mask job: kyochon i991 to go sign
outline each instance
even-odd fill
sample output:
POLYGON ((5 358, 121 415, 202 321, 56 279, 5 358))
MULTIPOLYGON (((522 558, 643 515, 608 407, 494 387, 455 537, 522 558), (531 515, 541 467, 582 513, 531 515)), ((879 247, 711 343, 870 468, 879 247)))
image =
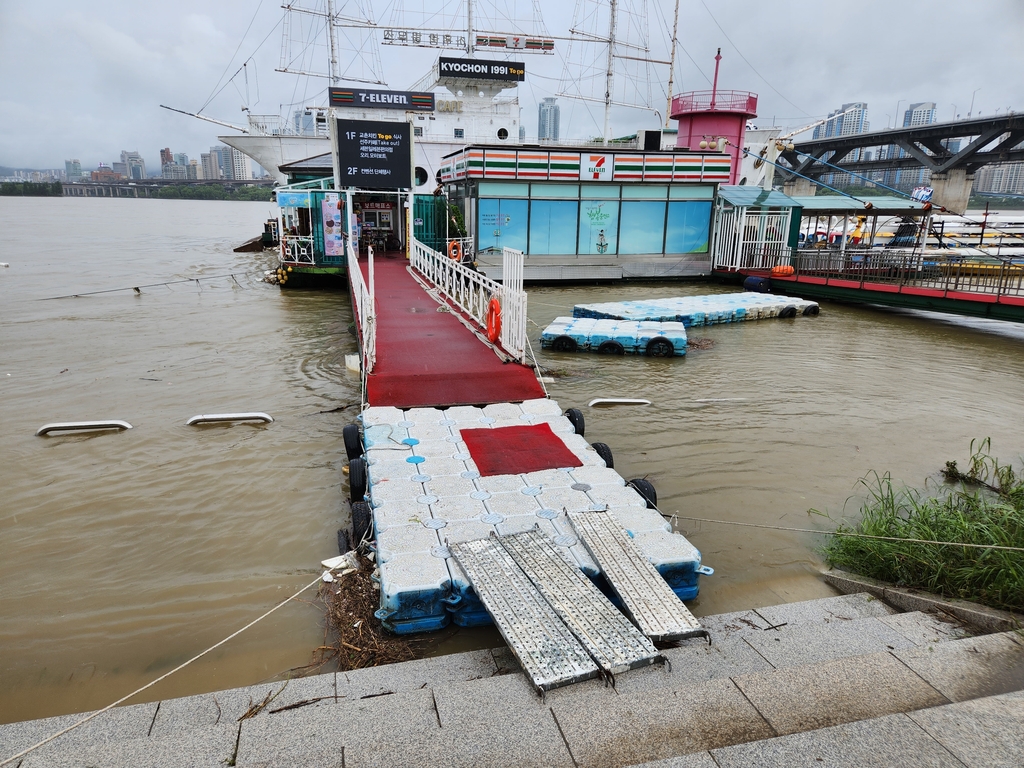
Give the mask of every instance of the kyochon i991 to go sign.
POLYGON ((340 175, 338 182, 341 187, 352 186, 373 189, 399 189, 412 187, 412 171, 411 132, 409 123, 372 121, 336 120, 336 137, 340 175))
POLYGON ((439 78, 454 78, 476 80, 482 80, 525 81, 525 64, 521 62, 513 62, 473 59, 459 59, 439 57, 438 62, 439 78))

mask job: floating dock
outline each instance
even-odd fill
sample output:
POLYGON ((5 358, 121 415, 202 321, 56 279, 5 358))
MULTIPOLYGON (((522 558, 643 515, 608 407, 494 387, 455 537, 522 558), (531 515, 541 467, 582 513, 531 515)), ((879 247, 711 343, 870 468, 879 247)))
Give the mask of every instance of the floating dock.
MULTIPOLYGON (((359 263, 351 252, 353 301, 360 338, 365 401, 356 426, 345 430, 354 513, 370 526, 381 596, 377 619, 398 634, 437 630, 451 623, 461 626, 496 625, 539 691, 601 675, 612 675, 660 660, 650 640, 678 638, 705 633, 681 601, 697 597, 699 576, 713 572, 701 563, 701 553, 611 466, 611 450, 585 441, 582 417, 547 397, 534 370, 526 365, 526 295, 518 282, 499 285, 414 241, 412 265, 398 259, 359 263)), ((631 348, 668 338, 668 355, 685 349, 685 331, 679 322, 642 323, 628 341, 631 348)), ((506 275, 522 274, 522 253, 506 252, 506 275)))
POLYGON ((686 328, 716 324, 773 318, 786 318, 801 315, 813 316, 819 314, 820 308, 818 303, 799 298, 752 292, 731 293, 646 300, 582 304, 574 306, 573 317, 633 321, 681 322, 686 328))
POLYGON ((489 405, 484 407, 458 406, 446 409, 371 407, 360 414, 368 473, 367 498, 371 505, 381 584, 381 608, 378 616, 388 628, 400 634, 440 629, 451 622, 461 626, 487 625, 492 621, 464 572, 452 558, 448 545, 539 528, 582 572, 604 586, 602 569, 586 549, 566 513, 607 510, 681 600, 696 598, 702 569, 700 552, 656 511, 603 460, 551 398, 489 405), (525 460, 531 463, 521 473, 512 471, 525 460), (503 466, 511 469, 494 475, 503 466))
POLYGON ((687 353, 687 336, 685 326, 681 322, 645 321, 602 319, 587 317, 558 317, 543 330, 540 338, 541 348, 564 352, 586 351, 612 355, 635 354, 663 357, 682 356, 687 353))

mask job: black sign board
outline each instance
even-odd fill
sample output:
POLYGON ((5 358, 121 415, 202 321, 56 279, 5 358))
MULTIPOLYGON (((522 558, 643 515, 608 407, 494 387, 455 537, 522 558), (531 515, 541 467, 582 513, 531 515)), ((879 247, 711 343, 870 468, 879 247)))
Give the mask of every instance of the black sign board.
POLYGON ((340 172, 339 185, 377 189, 412 188, 411 126, 407 123, 372 121, 336 120, 337 143, 340 172))
POLYGON ((335 87, 330 87, 329 92, 329 106, 389 109, 419 111, 433 111, 435 107, 434 94, 429 92, 385 91, 335 87))
POLYGON ((440 77, 481 80, 525 81, 525 64, 520 62, 513 62, 493 61, 474 59, 459 59, 439 57, 438 62, 440 77))

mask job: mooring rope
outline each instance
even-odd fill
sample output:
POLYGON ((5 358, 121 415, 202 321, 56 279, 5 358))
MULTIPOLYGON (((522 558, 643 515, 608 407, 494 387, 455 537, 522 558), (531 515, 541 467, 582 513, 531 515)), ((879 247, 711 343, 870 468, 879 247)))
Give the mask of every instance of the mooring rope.
POLYGON ((103 708, 92 713, 75 723, 8 758, 0 760, 0 766, 6 765, 19 759, 75 729, 171 676, 234 638, 260 621, 264 619, 321 581, 321 576, 317 578, 260 616, 217 643, 152 681, 103 708))
POLYGON ((66 295, 50 297, 44 297, 36 300, 53 300, 71 298, 126 291, 132 291, 139 292, 143 288, 164 287, 175 284, 188 283, 196 283, 202 289, 200 281, 226 278, 230 277, 238 284, 235 274, 240 274, 244 276, 255 275, 256 273, 241 272, 243 273, 232 273, 220 275, 213 275, 167 281, 152 284, 117 288, 78 293, 66 295))
POLYGON ((998 550, 1003 551, 1024 552, 1024 548, 1008 546, 918 539, 880 536, 851 532, 807 529, 723 520, 719 520, 681 516, 677 514, 669 515, 661 511, 662 517, 667 517, 671 520, 677 519, 682 520, 775 530, 837 536, 910 543, 945 545, 969 548, 998 550))

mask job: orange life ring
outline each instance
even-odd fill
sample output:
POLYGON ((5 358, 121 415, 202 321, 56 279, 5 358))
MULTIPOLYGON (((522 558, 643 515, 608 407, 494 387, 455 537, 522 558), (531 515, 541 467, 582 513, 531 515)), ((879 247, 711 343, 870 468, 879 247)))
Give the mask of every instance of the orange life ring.
POLYGON ((792 276, 795 272, 794 266, 789 265, 779 265, 771 268, 771 276, 778 277, 785 277, 792 276))
POLYGON ((498 299, 495 295, 489 301, 487 313, 487 324, 486 333, 488 340, 492 343, 497 343, 501 332, 501 306, 498 299))
POLYGON ((457 241, 452 241, 449 245, 448 250, 448 254, 450 258, 461 262, 463 253, 461 244, 457 241))

